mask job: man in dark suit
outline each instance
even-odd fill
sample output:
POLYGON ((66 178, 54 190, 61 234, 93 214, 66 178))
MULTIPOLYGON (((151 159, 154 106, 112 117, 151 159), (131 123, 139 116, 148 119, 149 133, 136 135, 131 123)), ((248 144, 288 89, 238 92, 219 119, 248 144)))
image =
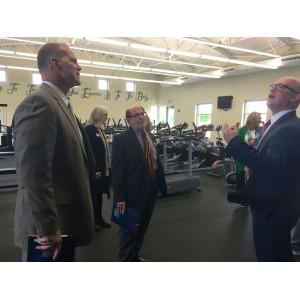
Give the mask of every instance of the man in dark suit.
POLYGON ((258 261, 294 261, 291 250, 290 237, 290 231, 295 224, 299 215, 300 193, 300 121, 296 114, 296 109, 300 102, 300 80, 293 77, 282 77, 270 86, 270 91, 267 100, 267 105, 272 112, 271 124, 265 132, 256 149, 243 142, 237 135, 236 129, 225 124, 222 129, 224 138, 228 144, 226 148, 227 153, 243 163, 250 169, 250 175, 246 187, 246 191, 241 201, 249 203, 252 212, 254 241, 258 261))
POLYGON ((154 206, 155 198, 159 190, 162 194, 166 194, 166 184, 163 170, 155 147, 150 137, 145 130, 145 112, 142 107, 138 106, 130 108, 126 112, 126 118, 130 128, 125 132, 114 137, 112 148, 112 184, 115 204, 120 215, 126 213, 127 206, 135 209, 140 212, 140 222, 137 232, 133 232, 121 227, 120 230, 120 236, 119 261, 144 261, 139 256, 139 251, 142 245, 143 239, 151 219, 154 206))
POLYGON ((42 46, 37 57, 38 65, 43 81, 39 89, 23 100, 16 110, 13 118, 15 141, 15 149, 18 185, 18 191, 15 214, 15 237, 16 245, 23 248, 22 259, 26 260, 27 239, 28 235, 37 235, 38 249, 53 250, 53 261, 57 258, 61 248, 62 234, 72 235, 76 247, 88 244, 92 240, 94 228, 92 200, 92 181, 95 177, 95 172, 93 158, 85 133, 73 112, 67 94, 69 89, 80 84, 80 67, 74 54, 67 44, 57 43, 49 43, 42 46))

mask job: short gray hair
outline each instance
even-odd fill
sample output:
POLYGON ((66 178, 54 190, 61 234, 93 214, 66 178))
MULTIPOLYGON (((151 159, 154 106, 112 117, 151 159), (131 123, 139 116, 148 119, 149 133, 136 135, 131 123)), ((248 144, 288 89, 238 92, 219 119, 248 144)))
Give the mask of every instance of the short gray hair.
POLYGON ((87 122, 87 125, 96 125, 102 122, 105 114, 108 114, 108 109, 106 107, 100 106, 96 106, 92 111, 89 118, 87 122))

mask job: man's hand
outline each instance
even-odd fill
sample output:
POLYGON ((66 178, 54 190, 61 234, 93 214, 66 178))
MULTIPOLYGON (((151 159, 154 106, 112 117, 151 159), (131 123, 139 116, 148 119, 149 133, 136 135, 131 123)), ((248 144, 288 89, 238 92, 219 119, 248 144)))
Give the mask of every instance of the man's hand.
POLYGON ((224 140, 225 140, 228 144, 230 140, 234 137, 238 135, 238 133, 237 124, 230 127, 229 126, 226 122, 222 127, 222 132, 224 140))
POLYGON ((100 179, 102 175, 101 172, 96 172, 96 179, 100 179))
POLYGON ((121 215, 125 214, 126 210, 126 202, 124 201, 120 202, 117 202, 116 207, 119 214, 120 215, 121 215))
POLYGON ((40 245, 35 248, 41 250, 53 249, 53 262, 58 257, 59 251, 60 253, 62 242, 61 233, 58 229, 58 231, 51 235, 46 236, 38 237, 34 240, 40 245))

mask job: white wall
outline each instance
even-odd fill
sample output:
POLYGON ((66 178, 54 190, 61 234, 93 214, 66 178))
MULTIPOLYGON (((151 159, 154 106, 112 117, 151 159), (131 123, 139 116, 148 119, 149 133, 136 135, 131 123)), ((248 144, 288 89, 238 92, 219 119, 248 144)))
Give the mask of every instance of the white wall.
MULTIPOLYGON (((84 88, 90 88, 92 93, 100 93, 97 87, 97 78, 82 77, 82 83, 79 89, 79 94, 75 95, 71 97, 75 112, 82 121, 86 120, 95 105, 104 105, 110 110, 110 117, 114 117, 117 122, 119 118, 124 118, 125 110, 129 107, 136 105, 141 105, 145 107, 146 111, 149 111, 151 105, 175 105, 175 124, 187 122, 191 125, 195 117, 195 106, 199 103, 213 103, 212 122, 215 125, 222 124, 225 122, 232 124, 241 120, 243 105, 244 100, 264 99, 268 92, 268 86, 279 77, 287 75, 298 77, 300 76, 300 67, 291 67, 277 70, 259 72, 252 74, 210 80, 181 86, 161 87, 157 84, 143 83, 137 82, 137 90, 142 92, 148 96, 148 101, 126 100, 125 85, 125 81, 119 80, 110 80, 110 91, 113 92, 119 89, 122 91, 119 101, 112 100, 106 100, 103 91, 101 96, 98 95, 92 96, 88 99, 82 99, 81 96, 84 88), (232 109, 225 111, 216 108, 217 100, 217 96, 231 95, 234 97, 232 109)), ((11 70, 7 70, 7 83, 0 83, 1 90, 0 95, 0 103, 8 104, 7 115, 7 124, 10 125, 13 114, 17 106, 25 97, 28 84, 31 84, 31 72, 27 71, 11 70), (11 82, 18 82, 19 84, 17 92, 8 95, 7 91, 11 82)))
POLYGON ((164 87, 159 89, 159 105, 175 105, 175 124, 188 122, 191 128, 192 123, 195 119, 195 104, 208 103, 213 103, 212 122, 215 125, 226 123, 233 124, 241 121, 243 110, 243 104, 245 100, 260 100, 265 99, 268 93, 270 84, 280 77, 285 76, 289 76, 300 77, 300 67, 292 67, 276 70, 264 71, 251 74, 215 79, 187 85, 172 87, 164 87), (217 109, 217 96, 233 95, 233 104, 231 109, 227 111, 217 109))

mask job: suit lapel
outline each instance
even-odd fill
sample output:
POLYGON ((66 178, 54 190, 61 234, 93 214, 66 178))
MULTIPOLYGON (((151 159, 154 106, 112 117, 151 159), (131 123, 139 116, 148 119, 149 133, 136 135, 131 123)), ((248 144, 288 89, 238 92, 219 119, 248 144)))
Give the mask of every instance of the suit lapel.
POLYGON ((132 145, 132 148, 135 149, 136 149, 136 153, 142 158, 145 159, 145 155, 141 145, 138 139, 138 138, 132 128, 129 128, 128 133, 128 134, 130 141, 130 145, 132 145))
POLYGON ((64 113, 67 119, 71 124, 78 138, 80 145, 85 157, 87 158, 87 156, 85 151, 85 147, 83 141, 83 140, 80 135, 78 130, 80 130, 79 127, 79 125, 75 123, 76 121, 70 110, 68 109, 66 105, 61 98, 57 95, 53 89, 46 84, 42 84, 40 88, 41 88, 51 95, 51 97, 57 101, 58 105, 60 108, 64 113))
POLYGON ((296 116, 296 112, 294 111, 287 113, 281 117, 276 121, 274 125, 272 125, 266 133, 265 136, 262 137, 262 141, 259 144, 257 148, 258 149, 262 147, 268 140, 270 136, 270 133, 275 132, 273 131, 277 129, 276 128, 287 120, 296 116))

